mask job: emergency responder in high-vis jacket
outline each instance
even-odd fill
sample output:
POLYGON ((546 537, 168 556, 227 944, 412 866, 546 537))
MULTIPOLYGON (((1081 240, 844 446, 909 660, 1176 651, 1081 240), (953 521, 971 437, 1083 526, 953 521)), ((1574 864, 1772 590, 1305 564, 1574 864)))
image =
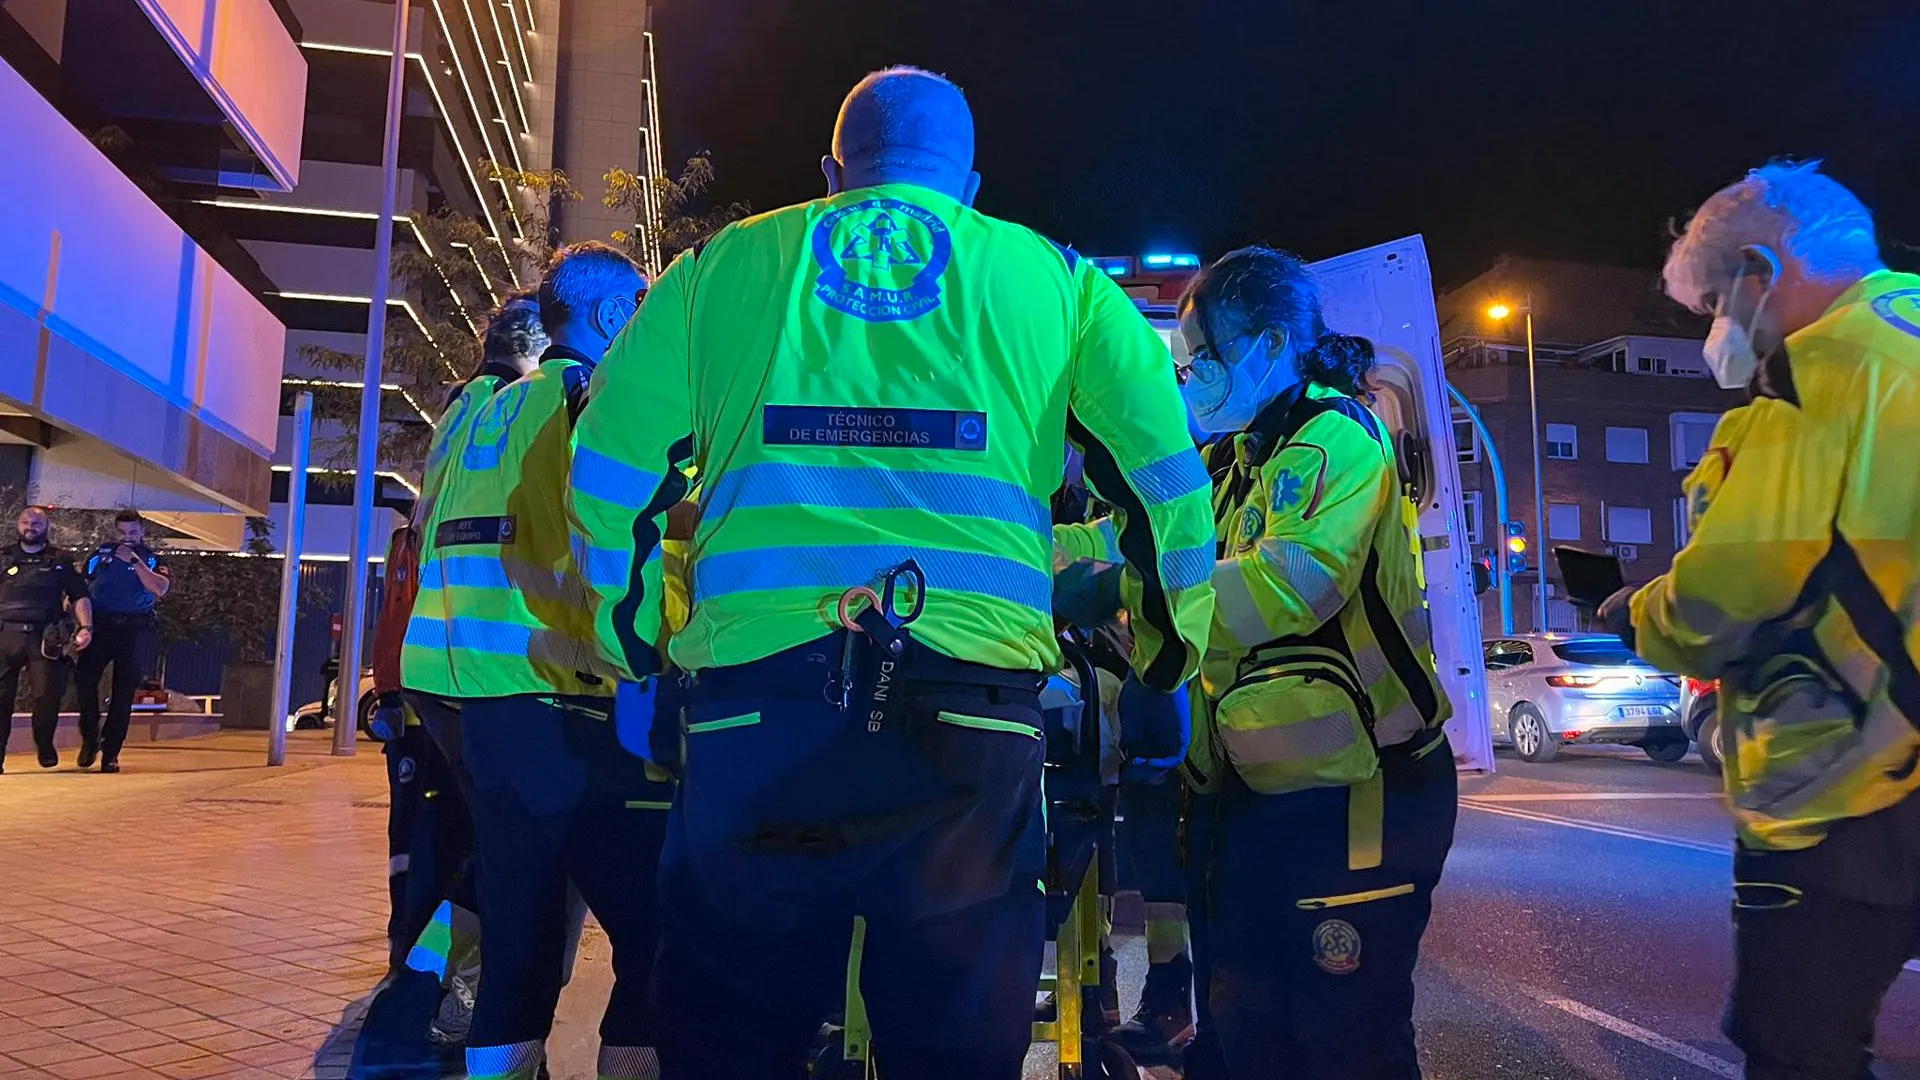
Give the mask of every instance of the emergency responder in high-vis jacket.
POLYGON ((464 1033, 470 1020, 470 999, 454 983, 470 979, 477 965, 478 918, 472 869, 472 826, 459 759, 459 714, 453 702, 403 691, 402 650, 419 584, 422 526, 430 516, 452 446, 459 445, 480 405, 501 387, 533 372, 549 343, 533 289, 511 295, 490 315, 482 336, 482 366, 450 394, 429 442, 427 473, 410 522, 392 532, 384 566, 382 598, 370 653, 376 708, 371 725, 383 743, 389 778, 390 973, 367 1010, 348 1071, 349 1080, 389 1080, 440 1075, 464 1063, 464 1033))
POLYGON ((1045 931, 1040 686, 1062 663, 1052 626, 1048 496, 1060 486, 1067 437, 1083 447, 1098 492, 1119 508, 1137 678, 1164 697, 1195 671, 1212 605, 1205 473, 1188 437, 1166 347, 1127 298, 1098 268, 1026 229, 973 211, 972 114, 954 84, 919 69, 890 69, 864 78, 843 104, 826 169, 830 196, 732 224, 670 265, 600 369, 579 429, 571 503, 588 557, 624 574, 590 574, 600 645, 625 675, 659 670, 660 533, 694 460, 702 486, 688 625, 671 642, 671 660, 694 676, 685 713, 685 769, 663 858, 662 1061, 668 1078, 798 1076, 815 1030, 842 998, 854 915, 868 920, 861 978, 882 1076, 1013 1080, 1028 1046, 1045 931))
POLYGON ((1724 416, 1700 464, 1685 481, 1693 535, 1666 575, 1603 606, 1601 615, 1659 669, 1718 681, 1724 775, 1738 832, 1735 866, 1735 972, 1726 1034, 1746 1055, 1748 1080, 1854 1080, 1870 1074, 1870 1044, 1880 1001, 1913 951, 1920 918, 1920 725, 1920 587, 1920 469, 1920 277, 1883 268, 1870 214, 1857 198, 1813 165, 1776 164, 1759 169, 1707 199, 1673 248, 1664 270, 1668 291, 1678 302, 1716 317, 1704 353, 1721 386, 1751 389, 1753 402, 1724 416))
MULTIPOLYGON (((1314 282, 1298 258, 1270 248, 1247 248, 1227 255, 1192 279, 1177 309, 1192 361, 1181 384, 1195 425, 1219 437, 1206 450, 1214 485, 1216 609, 1201 676, 1188 781, 1200 794, 1189 811, 1187 860, 1197 973, 1206 994, 1196 1055, 1216 1042, 1235 1078, 1404 1078, 1418 1075, 1412 1026, 1413 968, 1452 836, 1456 809, 1455 766, 1442 726, 1452 710, 1435 673, 1415 522, 1386 427, 1362 402, 1374 357, 1369 341, 1328 333, 1314 282)), ((1108 534, 1091 527, 1061 530, 1070 554, 1097 555, 1108 534)))
POLYGON ((649 777, 646 762, 622 749, 612 717, 616 671, 597 657, 585 588, 606 569, 589 551, 576 562, 564 512, 573 434, 594 365, 638 305, 647 283, 638 266, 605 244, 587 243, 558 251, 539 289, 541 320, 552 341, 538 370, 500 389, 477 406, 462 440, 447 451, 443 479, 424 531, 427 547, 401 662, 407 690, 459 703, 462 760, 470 786, 485 970, 468 1039, 467 1068, 472 1077, 531 1078, 540 1070, 562 982, 570 878, 612 943, 615 983, 601 1027, 600 1077, 651 1078, 658 1070, 646 997, 655 945, 654 869, 665 829, 670 787, 649 777))

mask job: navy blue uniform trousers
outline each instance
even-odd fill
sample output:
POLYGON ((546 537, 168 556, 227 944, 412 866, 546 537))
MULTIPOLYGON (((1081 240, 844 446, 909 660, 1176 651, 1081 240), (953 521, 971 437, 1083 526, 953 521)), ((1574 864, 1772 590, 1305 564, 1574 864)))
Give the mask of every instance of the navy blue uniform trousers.
POLYGON ((460 719, 461 755, 470 785, 484 969, 468 1039, 469 1047, 500 1047, 547 1038, 563 982, 568 933, 567 897, 570 878, 609 937, 615 981, 600 1029, 603 1045, 633 1048, 658 1045, 647 1000, 659 930, 655 882, 672 786, 647 780, 643 761, 619 745, 607 698, 570 699, 528 695, 463 701, 460 719))
POLYGON ((1458 789, 1453 756, 1443 737, 1419 758, 1399 747, 1382 751, 1383 816, 1380 866, 1350 870, 1349 788, 1322 788, 1274 796, 1253 794, 1229 771, 1222 794, 1196 800, 1188 832, 1197 977, 1207 989, 1198 1044, 1188 1052, 1195 1065, 1218 1053, 1236 1080, 1419 1080, 1413 1023, 1413 974, 1437 883, 1453 839, 1458 789))
POLYGON ((1920 797, 1910 795, 1899 804, 1865 817, 1841 821, 1814 847, 1796 851, 1737 850, 1735 860, 1735 976, 1724 1028, 1730 1040, 1745 1053, 1747 1080, 1872 1080, 1871 1046, 1881 1003, 1908 958, 1920 955, 1920 797))
POLYGON ((853 917, 867 919, 861 986, 872 1024, 874 1061, 888 1080, 1017 1080, 1028 1043, 1044 945, 1046 841, 1041 799, 1040 679, 921 655, 903 682, 892 717, 875 733, 860 710, 845 713, 824 691, 841 656, 837 635, 747 665, 702 672, 686 709, 686 765, 662 862, 663 944, 660 977, 665 1080, 800 1078, 817 1028, 843 1004, 853 917), (976 678, 1030 685, 980 685, 976 678))

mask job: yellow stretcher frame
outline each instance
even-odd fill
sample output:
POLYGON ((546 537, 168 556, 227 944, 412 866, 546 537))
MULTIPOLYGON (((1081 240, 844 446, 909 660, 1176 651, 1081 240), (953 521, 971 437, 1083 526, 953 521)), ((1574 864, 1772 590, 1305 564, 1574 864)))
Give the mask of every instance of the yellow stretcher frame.
MULTIPOLYGON (((1042 975, 1038 990, 1054 992, 1055 1020, 1032 1024, 1032 1039, 1035 1044, 1054 1043, 1058 1048, 1058 1075, 1061 1080, 1084 1080, 1086 1072, 1083 1012, 1086 990, 1101 985, 1101 945, 1107 929, 1100 902, 1100 855, 1096 849, 1075 892, 1069 913, 1056 934, 1056 975, 1042 975)), ((846 1068, 835 1080, 880 1080, 871 1053, 871 1027, 860 988, 861 965, 867 924, 864 917, 855 916, 847 971, 842 1052, 846 1068)))

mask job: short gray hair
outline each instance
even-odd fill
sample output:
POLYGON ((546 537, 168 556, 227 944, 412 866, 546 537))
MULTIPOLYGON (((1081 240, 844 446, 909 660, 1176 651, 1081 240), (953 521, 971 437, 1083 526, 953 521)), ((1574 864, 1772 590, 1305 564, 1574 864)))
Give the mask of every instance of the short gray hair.
POLYGON ((1668 294, 1678 302, 1700 313, 1711 309, 1710 297, 1723 286, 1737 266, 1741 248, 1759 244, 1794 255, 1814 280, 1834 280, 1880 268, 1880 255, 1871 213, 1851 191, 1819 170, 1819 160, 1800 163, 1781 161, 1750 171, 1745 178, 1715 193, 1700 207, 1670 251, 1662 273, 1668 294))
POLYGON ((881 172, 910 172, 964 175, 972 169, 975 145, 973 115, 962 90, 945 76, 917 67, 901 65, 870 72, 848 92, 838 116, 833 139, 833 155, 842 165, 865 166, 881 172))
POLYGON ((633 300, 648 284, 642 269, 624 253, 603 242, 585 241, 562 248, 553 253, 537 294, 540 319, 550 336, 575 317, 586 312, 601 300, 617 297, 633 300))

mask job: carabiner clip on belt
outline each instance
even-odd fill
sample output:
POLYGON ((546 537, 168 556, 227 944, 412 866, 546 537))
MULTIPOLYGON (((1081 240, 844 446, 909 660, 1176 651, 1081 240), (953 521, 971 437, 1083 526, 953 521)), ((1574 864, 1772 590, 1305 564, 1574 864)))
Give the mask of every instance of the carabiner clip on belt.
POLYGON ((926 600, 925 576, 911 558, 886 572, 880 591, 864 585, 849 589, 840 596, 835 614, 846 635, 840 666, 839 706, 844 714, 852 707, 856 681, 861 683, 867 730, 872 734, 884 730, 897 703, 900 672, 913 638, 907 628, 923 612, 926 600), (896 589, 903 580, 914 593, 913 606, 903 614, 896 606, 896 589), (866 605, 856 612, 853 606, 864 599, 866 605))

